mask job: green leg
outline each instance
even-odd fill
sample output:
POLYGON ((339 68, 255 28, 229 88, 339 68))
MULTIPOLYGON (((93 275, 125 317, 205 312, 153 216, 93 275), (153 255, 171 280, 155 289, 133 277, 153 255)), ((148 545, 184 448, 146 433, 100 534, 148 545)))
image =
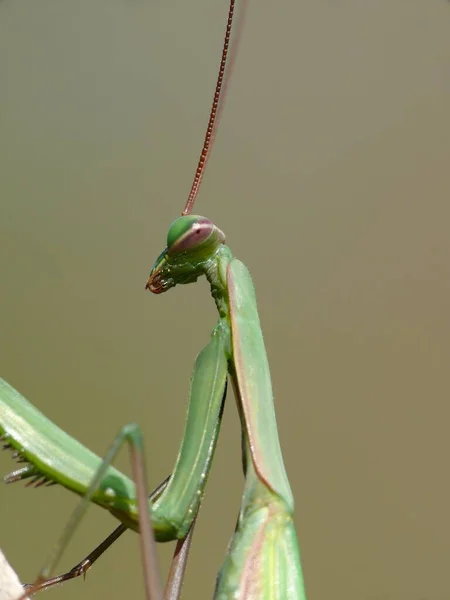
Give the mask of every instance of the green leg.
MULTIPOLYGON (((88 571, 93 565, 120 536, 129 529, 126 525, 121 524, 92 551, 87 556, 68 571, 64 573, 46 580, 38 585, 39 587, 34 586, 34 592, 43 591, 81 576, 85 577, 88 571)), ((165 489, 170 478, 170 475, 158 486, 152 492, 149 496, 149 501, 155 501, 165 489)), ((25 585, 27 591, 32 585, 25 585)))
MULTIPOLYGON (((121 524, 86 557, 66 573, 51 578, 38 585, 38 587, 29 585, 24 586, 27 593, 32 586, 33 588, 33 593, 50 589, 50 588, 81 576, 85 577, 87 572, 93 565, 120 536, 129 529, 123 524, 121 524)), ((185 572, 195 524, 195 519, 187 536, 183 539, 178 541, 176 547, 172 561, 164 593, 164 600, 179 600, 185 572)), ((150 500, 155 500, 164 489, 169 479, 168 478, 149 495, 150 500)))
POLYGON ((107 470, 124 444, 129 443, 133 477, 136 487, 139 521, 141 556, 143 566, 146 600, 163 600, 162 586, 157 561, 156 548, 149 513, 147 499, 147 484, 144 463, 142 436, 139 427, 135 424, 129 424, 122 428, 110 447, 101 465, 97 471, 86 493, 74 511, 60 538, 57 542, 44 566, 41 570, 34 585, 25 592, 30 596, 42 583, 50 578, 58 562, 70 541, 75 530, 85 513, 95 492, 99 487, 107 470))

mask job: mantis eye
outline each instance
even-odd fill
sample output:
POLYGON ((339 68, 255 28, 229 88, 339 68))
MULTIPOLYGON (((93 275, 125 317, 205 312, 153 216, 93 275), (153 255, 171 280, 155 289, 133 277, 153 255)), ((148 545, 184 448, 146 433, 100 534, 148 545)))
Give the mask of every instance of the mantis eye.
POLYGON ((180 217, 174 221, 170 227, 167 238, 167 254, 170 255, 203 249, 209 249, 210 246, 214 250, 225 241, 225 236, 210 220, 204 217, 192 215, 188 215, 180 217))

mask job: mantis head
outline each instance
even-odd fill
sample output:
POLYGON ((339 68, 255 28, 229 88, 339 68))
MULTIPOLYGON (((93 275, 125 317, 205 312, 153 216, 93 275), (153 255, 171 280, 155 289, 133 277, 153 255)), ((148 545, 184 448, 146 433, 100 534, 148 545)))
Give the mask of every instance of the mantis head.
POLYGON ((225 234, 205 217, 193 215, 186 215, 175 220, 170 227, 167 237, 167 246, 155 262, 145 288, 156 294, 164 292, 178 284, 185 284, 195 282, 199 276, 205 272, 205 267, 209 260, 214 257, 220 247, 225 241, 225 234))

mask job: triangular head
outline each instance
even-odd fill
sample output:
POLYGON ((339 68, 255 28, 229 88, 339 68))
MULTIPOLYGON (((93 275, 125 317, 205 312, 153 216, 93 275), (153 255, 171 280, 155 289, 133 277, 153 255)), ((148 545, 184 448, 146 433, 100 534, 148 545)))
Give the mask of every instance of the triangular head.
POLYGON ((178 218, 170 226, 167 237, 167 246, 155 262, 145 288, 156 294, 164 292, 178 284, 185 284, 195 282, 200 275, 204 274, 210 261, 214 259, 219 249, 225 242, 225 234, 207 218, 196 215, 187 215, 178 218))

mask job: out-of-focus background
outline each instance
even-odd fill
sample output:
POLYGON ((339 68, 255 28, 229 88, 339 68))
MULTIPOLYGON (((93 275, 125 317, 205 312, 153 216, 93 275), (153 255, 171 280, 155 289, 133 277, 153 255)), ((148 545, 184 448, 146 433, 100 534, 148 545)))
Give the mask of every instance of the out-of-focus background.
MULTIPOLYGON (((449 272, 450 164, 450 4, 444 0, 289 0, 285 2, 258 0, 251 4, 219 132, 195 211, 210 217, 226 232, 229 245, 253 273, 272 372, 282 447, 296 500, 296 517, 309 600, 441 600, 449 598, 449 410, 450 293, 449 272)), ((183 428, 189 379, 195 355, 206 342, 216 317, 206 281, 156 297, 143 291, 149 269, 165 242, 166 229, 184 205, 200 149, 215 80, 228 5, 227 1, 61 0, 3 0, 0 5, 1 374, 60 426, 101 455, 121 425, 135 420, 144 428, 150 483, 156 485, 172 468, 183 428)), ((242 489, 239 423, 231 394, 186 576, 185 598, 209 599, 235 525, 242 489)), ((64 488, 28 489, 20 484, 0 487, 0 545, 24 582, 33 579, 78 500, 64 488)), ((137 535, 128 532, 88 575, 86 584, 80 580, 47 593, 48 599, 143 597, 137 535)), ((82 558, 116 523, 102 510, 93 506, 63 560, 61 570, 82 558)), ((0 458, 2 474, 15 467, 6 451, 0 458)), ((174 546, 161 547, 161 563, 166 568, 174 546)), ((118 465, 129 472, 126 452, 118 465)))

